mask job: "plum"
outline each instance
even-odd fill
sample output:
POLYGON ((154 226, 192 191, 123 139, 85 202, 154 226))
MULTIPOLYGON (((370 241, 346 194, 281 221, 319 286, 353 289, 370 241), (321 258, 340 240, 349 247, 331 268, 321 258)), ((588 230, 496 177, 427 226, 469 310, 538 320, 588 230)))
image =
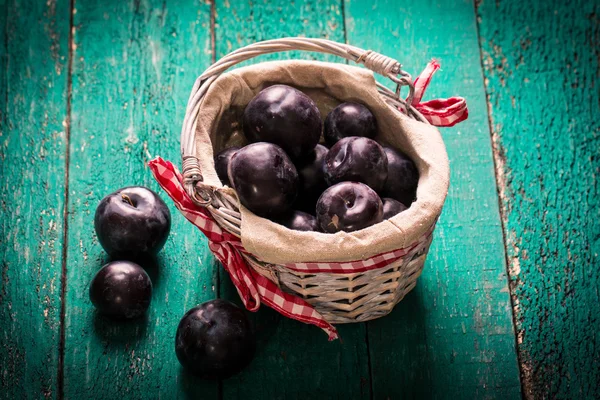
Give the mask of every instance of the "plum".
POLYGON ((416 194, 419 177, 418 171, 413 161, 403 153, 391 147, 384 147, 384 149, 388 163, 388 177, 383 189, 381 192, 383 196, 392 198, 400 202, 409 207, 416 198, 416 194))
POLYGON ((305 231, 319 231, 317 222, 316 217, 312 215, 305 212, 299 211, 292 211, 292 212, 279 220, 278 222, 283 225, 290 229, 294 230, 305 231))
POLYGON ((299 175, 300 182, 298 198, 295 204, 299 209, 310 213, 314 213, 317 201, 322 192, 328 187, 324 173, 324 160, 328 150, 325 146, 318 144, 313 151, 299 162, 296 163, 297 170, 299 175))
POLYGON ((98 240, 107 253, 114 258, 137 259, 142 257, 155 255, 164 245, 169 235, 171 224, 171 217, 169 209, 162 199, 153 191, 145 187, 134 186, 123 188, 103 198, 96 209, 94 220, 94 225, 98 240))
POLYGON ((383 187, 386 181, 388 173, 388 161, 383 149, 378 143, 371 139, 363 137, 347 137, 340 140, 330 149, 325 158, 324 165, 325 179, 329 185, 345 181, 351 181, 364 183, 376 191, 380 191, 383 187))
POLYGON ((383 219, 388 219, 406 210, 408 208, 403 204, 395 199, 389 198, 382 198, 383 204, 383 219))
POLYGON ((115 261, 107 264, 97 272, 90 285, 89 292, 90 300, 100 313, 116 319, 132 319, 142 316, 146 311, 150 305, 152 293, 152 284, 148 275, 142 267, 132 262, 126 261, 115 261))
POLYGON ((225 149, 218 153, 214 158, 215 165, 215 169, 220 180, 224 185, 231 186, 228 175, 228 166, 231 159, 234 153, 240 149, 240 147, 234 146, 225 149))
POLYGON ((182 366, 193 374, 205 379, 224 379, 236 374, 250 363, 255 353, 255 339, 252 327, 244 311, 228 301, 221 299, 216 299, 204 303, 188 311, 181 320, 177 328, 175 344, 177 357, 182 366))
POLYGON ((297 160, 311 152, 317 144, 321 135, 322 123, 319 110, 312 99, 297 89, 284 85, 274 85, 263 90, 253 98, 244 110, 243 119, 243 129, 247 139, 251 142, 268 142, 280 146, 293 159, 297 160))
POLYGON ((298 189, 298 173, 293 163, 281 147, 270 143, 259 142, 246 146, 234 153, 229 164, 228 175, 241 203, 251 211, 260 216, 268 218, 273 218, 284 214, 289 211, 296 198, 298 189))
POLYGON ((367 107, 357 103, 347 102, 339 105, 328 114, 325 120, 324 127, 324 137, 327 145, 331 147, 341 139, 345 137, 355 136, 373 138, 377 135, 377 123, 375 117, 367 107))
POLYGON ((332 233, 343 231, 349 232, 359 230, 380 222, 383 220, 383 205, 381 200, 377 193, 368 186, 362 183, 354 182, 341 182, 327 189, 318 200, 316 209, 317 215, 317 219, 319 226, 323 232, 332 233))

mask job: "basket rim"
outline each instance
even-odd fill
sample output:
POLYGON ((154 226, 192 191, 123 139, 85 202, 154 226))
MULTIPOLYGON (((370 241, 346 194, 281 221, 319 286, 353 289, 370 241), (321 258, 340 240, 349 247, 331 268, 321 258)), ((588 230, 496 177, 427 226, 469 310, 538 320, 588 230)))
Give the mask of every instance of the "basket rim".
MULTIPOLYGON (((293 231, 265 219, 257 216, 246 209, 240 206, 233 189, 222 186, 214 170, 211 147, 210 162, 205 162, 203 167, 206 179, 202 183, 202 187, 210 191, 213 202, 205 206, 221 227, 238 237, 242 237, 243 222, 241 215, 250 216, 253 221, 260 219, 262 223, 271 224, 287 231, 287 235, 303 241, 313 238, 320 240, 337 235, 348 237, 362 232, 363 236, 371 228, 370 232, 374 233, 385 221, 359 231, 351 232, 339 232, 335 234, 328 234, 316 232, 305 232, 293 231)), ((228 80, 237 79, 246 72, 258 67, 272 66, 274 67, 283 65, 288 66, 294 64, 297 68, 317 65, 323 68, 331 68, 335 66, 336 71, 341 68, 348 74, 367 74, 374 87, 376 81, 371 73, 362 68, 336 63, 316 61, 293 60, 285 61, 268 61, 236 69, 221 76, 212 84, 216 85, 208 92, 221 90, 228 80)), ((420 234, 433 225, 433 221, 439 217, 447 189, 447 184, 439 192, 438 210, 428 217, 430 222, 416 227, 420 234)), ((437 143, 438 150, 442 151, 447 164, 447 155, 438 130, 430 125, 421 124, 427 126, 432 136, 427 138, 428 142, 437 143)), ((276 260, 266 257, 252 245, 248 246, 245 241, 245 248, 253 254, 257 254, 266 262, 279 264, 276 260)), ((404 122, 414 125, 420 122, 414 121, 388 106, 388 108, 404 122)), ((421 176, 427 175, 427 171, 423 171, 422 166, 418 165, 421 176)), ((449 172, 446 164, 443 169, 447 181, 449 172)), ((402 214, 410 212, 414 205, 402 214)), ((403 247, 403 243, 395 248, 403 247)), ((298 259, 299 263, 306 259, 298 259)), ((349 261, 347 258, 339 261, 349 261)), ((421 158, 418 154, 415 158, 421 158)), ((419 187, 423 186, 421 181, 419 187)))

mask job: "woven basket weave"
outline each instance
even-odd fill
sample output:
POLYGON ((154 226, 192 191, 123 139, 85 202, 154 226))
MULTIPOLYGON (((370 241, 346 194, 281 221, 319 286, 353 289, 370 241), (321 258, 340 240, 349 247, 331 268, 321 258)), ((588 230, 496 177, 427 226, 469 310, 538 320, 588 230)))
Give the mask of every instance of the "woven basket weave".
MULTIPOLYGON (((401 109, 411 118, 427 124, 427 120, 411 105, 414 89, 410 75, 403 71, 398 61, 371 51, 367 51, 348 45, 321 39, 299 38, 287 38, 256 43, 232 52, 208 68, 196 81, 190 97, 182 130, 181 143, 183 162, 183 176, 185 190, 196 204, 206 208, 221 227, 237 237, 241 237, 241 216, 238 200, 215 187, 204 184, 195 142, 196 127, 201 102, 211 84, 227 69, 241 62, 263 54, 286 51, 300 50, 333 54, 360 64, 375 72, 392 80, 396 85, 396 92, 377 83, 379 93, 385 101, 396 109, 401 109), (402 87, 408 87, 408 96, 406 101, 399 96, 402 87)), ((262 275, 276 283, 282 290, 302 297, 331 323, 346 323, 370 320, 388 314, 393 308, 414 286, 423 268, 426 255, 431 243, 432 226, 429 233, 410 245, 410 249, 403 257, 384 267, 357 273, 301 273, 282 265, 266 263, 251 254, 241 253, 249 265, 262 275)))

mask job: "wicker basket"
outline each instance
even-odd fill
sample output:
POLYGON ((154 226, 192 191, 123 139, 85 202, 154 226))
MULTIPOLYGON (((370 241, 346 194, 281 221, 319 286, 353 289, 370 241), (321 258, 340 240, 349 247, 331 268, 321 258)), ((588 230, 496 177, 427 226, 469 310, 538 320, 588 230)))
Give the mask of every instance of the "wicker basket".
MULTIPOLYGON (((241 216, 238 200, 221 189, 204 184, 195 142, 196 126, 202 99, 213 82, 230 67, 259 55, 283 51, 300 50, 333 54, 363 65, 373 71, 391 79, 396 85, 396 92, 377 83, 379 93, 387 103, 414 119, 424 123, 429 123, 411 104, 414 89, 410 75, 403 71, 398 61, 371 51, 367 51, 348 45, 320 39, 298 38, 287 38, 261 42, 236 50, 209 67, 197 80, 192 90, 182 131, 181 144, 183 159, 183 179, 185 190, 196 204, 206 208, 221 227, 237 237, 241 235, 241 216), (400 98, 400 89, 408 87, 408 96, 406 100, 400 98)), ((414 286, 422 270, 431 241, 432 226, 417 242, 409 244, 406 254, 385 267, 358 273, 302 273, 282 265, 261 262, 258 255, 242 253, 248 264, 259 273, 274 282, 284 291, 301 297, 311 304, 329 323, 346 323, 370 320, 387 314, 414 286)))

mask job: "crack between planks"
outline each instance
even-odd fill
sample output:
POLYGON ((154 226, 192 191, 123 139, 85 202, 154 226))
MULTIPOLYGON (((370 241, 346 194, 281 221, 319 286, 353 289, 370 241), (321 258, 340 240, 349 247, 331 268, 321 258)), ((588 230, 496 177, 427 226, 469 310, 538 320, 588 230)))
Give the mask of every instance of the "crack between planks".
POLYGON ((503 194, 505 191, 506 182, 503 176, 504 172, 501 167, 500 155, 494 139, 496 135, 494 131, 489 89, 485 74, 485 67, 483 49, 483 44, 480 29, 480 22, 478 16, 478 11, 481 0, 474 0, 473 5, 474 15, 476 26, 476 33, 479 46, 480 58, 481 76, 485 93, 489 134, 493 156, 494 172, 496 187, 504 252, 507 286, 509 290, 509 297, 513 327, 513 332, 515 348, 519 371, 519 376, 521 391, 521 398, 528 399, 527 394, 532 393, 529 389, 529 378, 525 376, 524 361, 519 348, 515 297, 511 285, 510 262, 508 249, 507 226, 507 217, 503 204, 503 194))
MULTIPOLYGON (((346 11, 345 6, 346 0, 340 0, 341 17, 342 19, 343 37, 344 43, 348 44, 347 30, 346 19, 346 11)), ((344 58, 344 62, 346 65, 350 65, 350 63, 348 59, 344 58)))
MULTIPOLYGON (((213 65, 216 61, 217 56, 216 55, 216 0, 212 0, 210 3, 210 37, 211 53, 211 62, 213 65)), ((220 263, 215 260, 213 263, 213 268, 217 268, 216 274, 214 274, 215 278, 215 283, 214 281, 216 298, 220 298, 221 294, 220 286, 221 282, 220 276, 222 271, 220 263)), ((223 380, 218 378, 217 385, 217 400, 223 400, 223 380)))
POLYGON ((68 243, 68 217, 69 193, 70 144, 71 126, 72 75, 74 40, 74 18, 75 0, 70 0, 69 9, 68 57, 67 64, 67 89, 66 108, 65 131, 65 183, 63 215, 63 238, 61 276, 61 291, 60 295, 61 301, 60 318, 59 358, 57 376, 58 384, 57 395, 58 399, 64 399, 64 363, 65 341, 66 336, 65 331, 66 303, 67 267, 68 243))
POLYGON ((369 380, 369 400, 373 400, 373 377, 372 370, 371 355, 369 339, 369 322, 365 322, 365 336, 366 344, 367 360, 369 380))
POLYGON ((8 49, 9 43, 9 6, 7 1, 5 7, 5 38, 4 42, 5 50, 5 66, 4 71, 6 88, 5 95, 5 100, 3 113, 0 117, 0 121, 4 121, 6 124, 6 128, 8 129, 7 115, 8 111, 9 91, 8 85, 9 79, 9 53, 8 49))
MULTIPOLYGON (((346 19, 346 13, 345 6, 346 0, 340 0, 341 2, 341 13, 342 21, 343 35, 344 43, 348 44, 347 28, 346 19)), ((348 64, 348 60, 346 60, 346 64, 348 64)))

